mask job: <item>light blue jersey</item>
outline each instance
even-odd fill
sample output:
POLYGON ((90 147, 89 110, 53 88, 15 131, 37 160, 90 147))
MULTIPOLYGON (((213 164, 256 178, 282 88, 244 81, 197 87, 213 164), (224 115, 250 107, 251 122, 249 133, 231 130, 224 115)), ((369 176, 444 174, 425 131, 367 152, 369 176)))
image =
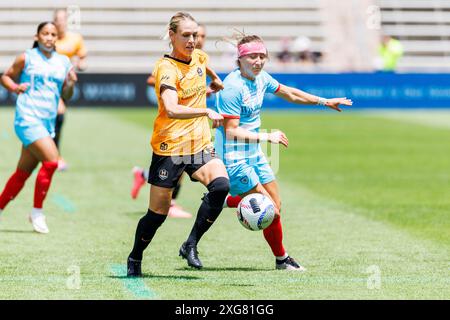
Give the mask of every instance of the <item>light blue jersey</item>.
MULTIPOLYGON (((216 105, 216 111, 224 116, 224 118, 232 118, 239 119, 239 126, 251 132, 259 132, 261 123, 260 114, 265 92, 274 93, 278 91, 280 84, 266 72, 262 71, 253 81, 245 78, 241 74, 240 70, 236 69, 227 76, 224 81, 224 89, 217 94, 216 105)), ((259 143, 253 142, 238 141, 234 139, 226 139, 223 126, 216 129, 215 142, 216 155, 221 158, 225 165, 230 179, 230 193, 233 195, 242 194, 250 190, 259 183, 263 184, 271 182, 275 179, 274 175, 262 151, 259 143)))
POLYGON ((20 76, 20 83, 29 83, 30 86, 26 92, 19 94, 16 102, 15 125, 15 129, 18 136, 25 146, 26 146, 37 140, 46 136, 54 136, 54 128, 58 105, 63 85, 68 73, 72 67, 69 58, 54 51, 51 57, 47 58, 38 48, 34 48, 25 51, 25 63, 24 68, 20 76))

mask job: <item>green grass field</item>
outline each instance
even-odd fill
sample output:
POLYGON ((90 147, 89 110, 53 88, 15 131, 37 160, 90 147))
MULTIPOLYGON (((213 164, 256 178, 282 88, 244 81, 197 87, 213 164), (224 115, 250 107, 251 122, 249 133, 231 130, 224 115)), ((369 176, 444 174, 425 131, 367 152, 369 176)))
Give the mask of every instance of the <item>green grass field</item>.
MULTIPOLYGON (((134 165, 148 166, 151 156, 149 141, 155 113, 149 109, 95 110, 70 108, 64 130, 62 151, 70 166, 70 171, 56 174, 45 207, 50 235, 34 234, 26 218, 31 208, 35 174, 31 178, 18 198, 7 207, 0 221, 1 264, 0 269, 0 299, 450 299, 450 112, 298 112, 268 112, 263 115, 263 127, 281 129, 289 136, 289 149, 281 148, 278 177, 282 195, 284 236, 286 249, 308 269, 305 273, 274 271, 274 260, 261 232, 250 232, 240 226, 232 209, 226 209, 198 247, 205 269, 200 271, 188 269, 185 261, 178 257, 178 250, 191 228, 194 219, 167 219, 143 257, 144 279, 126 279, 125 260, 131 248, 137 220, 147 211, 148 187, 143 188, 139 198, 134 202, 129 195, 132 180, 131 169, 134 165)), ((0 184, 2 188, 15 167, 21 146, 13 131, 13 108, 0 109, 0 184)), ((204 187, 185 179, 178 202, 193 213, 199 205, 204 187)))

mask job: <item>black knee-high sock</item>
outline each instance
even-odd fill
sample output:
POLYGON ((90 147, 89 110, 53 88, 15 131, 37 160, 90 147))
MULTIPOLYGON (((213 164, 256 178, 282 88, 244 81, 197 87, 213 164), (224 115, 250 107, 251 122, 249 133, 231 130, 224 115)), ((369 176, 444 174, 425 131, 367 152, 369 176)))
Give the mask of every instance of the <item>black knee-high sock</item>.
POLYGON ((222 211, 225 198, 227 196, 230 187, 228 178, 220 177, 214 180, 207 186, 209 193, 206 194, 198 211, 196 219, 193 227, 188 238, 187 243, 191 245, 196 245, 200 240, 203 235, 212 225, 222 211))
POLYGON ((55 135, 54 139, 53 139, 59 151, 60 148, 59 143, 60 143, 61 131, 64 120, 64 114, 58 114, 56 118, 55 125, 55 135))
POLYGON ((167 216, 165 215, 158 214, 148 209, 147 214, 141 218, 137 226, 135 238, 134 246, 130 254, 130 257, 136 260, 142 260, 143 251, 145 250, 150 243, 157 230, 162 224, 165 220, 167 216))
POLYGON ((181 185, 181 179, 180 179, 177 184, 173 191, 172 195, 172 199, 174 200, 176 199, 180 189, 181 185))

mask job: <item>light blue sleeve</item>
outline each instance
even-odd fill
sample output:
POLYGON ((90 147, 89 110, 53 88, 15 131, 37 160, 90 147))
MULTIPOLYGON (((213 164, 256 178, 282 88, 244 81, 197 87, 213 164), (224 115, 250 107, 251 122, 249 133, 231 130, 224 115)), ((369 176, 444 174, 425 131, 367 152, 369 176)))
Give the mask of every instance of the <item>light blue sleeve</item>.
POLYGON ((239 117, 241 113, 242 98, 241 97, 241 91, 239 87, 231 85, 227 85, 226 83, 224 84, 225 88, 218 93, 218 97, 216 101, 216 105, 218 113, 227 116, 239 117))
POLYGON ((270 74, 264 71, 263 70, 263 74, 266 87, 266 92, 270 93, 274 93, 278 90, 280 85, 278 81, 273 78, 270 74))

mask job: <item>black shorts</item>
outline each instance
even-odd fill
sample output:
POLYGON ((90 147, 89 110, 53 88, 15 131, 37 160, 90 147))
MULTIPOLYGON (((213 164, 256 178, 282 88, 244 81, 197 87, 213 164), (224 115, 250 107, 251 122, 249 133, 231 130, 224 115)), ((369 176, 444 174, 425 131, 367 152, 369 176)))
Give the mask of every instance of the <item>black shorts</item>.
POLYGON ((206 147, 205 149, 193 155, 181 156, 163 156, 153 153, 151 165, 150 164, 148 183, 153 185, 166 188, 174 188, 177 184, 184 171, 188 174, 192 181, 198 181, 191 177, 194 172, 195 172, 208 162, 215 158, 214 150, 206 147))

